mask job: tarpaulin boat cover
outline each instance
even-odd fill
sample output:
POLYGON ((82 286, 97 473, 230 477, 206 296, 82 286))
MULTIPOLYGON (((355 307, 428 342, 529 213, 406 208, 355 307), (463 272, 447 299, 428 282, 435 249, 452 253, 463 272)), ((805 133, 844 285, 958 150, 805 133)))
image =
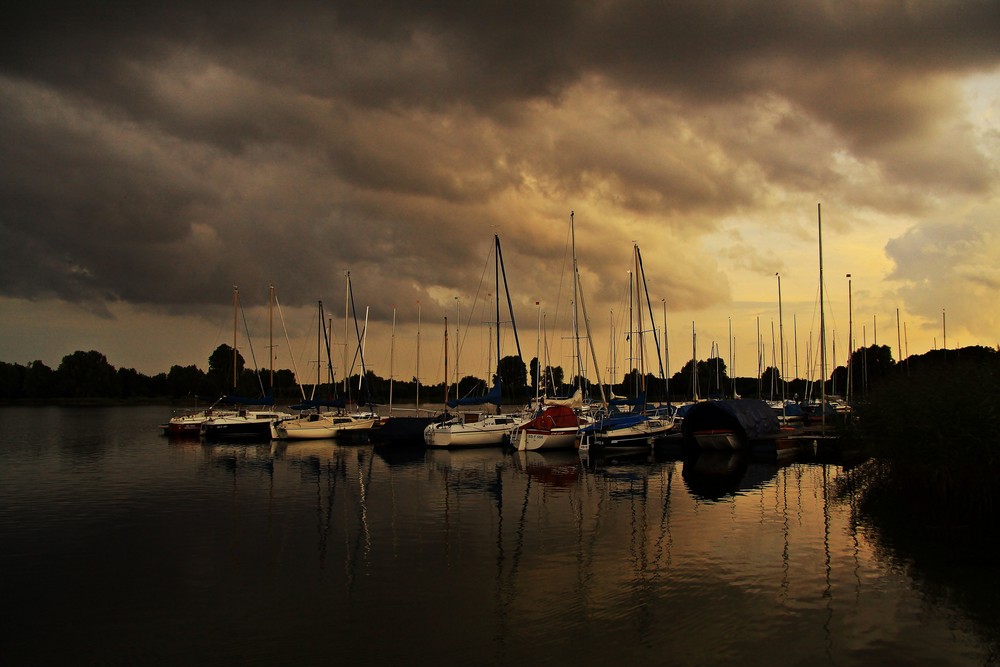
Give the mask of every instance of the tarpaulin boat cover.
POLYGON ((598 421, 581 428, 581 433, 605 433, 619 429, 628 428, 650 419, 647 415, 640 413, 614 413, 598 421))
POLYGON ((608 403, 612 406, 620 406, 624 405, 633 406, 645 406, 645 394, 643 393, 634 398, 614 397, 608 403))
POLYGON ((233 395, 227 395, 219 399, 219 402, 226 404, 256 406, 273 406, 275 402, 272 394, 259 398, 242 397, 233 395))
POLYGON ((581 408, 583 405, 583 397, 582 390, 578 388, 571 397, 565 398, 556 397, 543 399, 544 404, 548 406, 566 406, 572 408, 581 408))
POLYGON ((460 406, 468 406, 481 405, 486 403, 490 403, 499 406, 501 402, 501 383, 498 378, 493 387, 488 394, 484 396, 472 397, 467 397, 459 399, 452 399, 448 401, 447 406, 453 408, 460 406))
POLYGON ((715 430, 731 430, 742 433, 750 440, 771 436, 779 431, 780 425, 772 408, 765 401, 754 399, 728 400, 706 401, 694 404, 687 408, 682 424, 682 434, 690 439, 694 433, 715 430))
POLYGON ((324 407, 337 408, 342 408, 346 407, 346 401, 343 397, 338 399, 318 400, 309 399, 297 404, 289 406, 290 409, 300 411, 324 407))
POLYGON ((565 406, 552 406, 546 408, 541 414, 537 416, 521 428, 535 430, 550 430, 554 428, 570 428, 579 425, 579 418, 572 408, 565 406))

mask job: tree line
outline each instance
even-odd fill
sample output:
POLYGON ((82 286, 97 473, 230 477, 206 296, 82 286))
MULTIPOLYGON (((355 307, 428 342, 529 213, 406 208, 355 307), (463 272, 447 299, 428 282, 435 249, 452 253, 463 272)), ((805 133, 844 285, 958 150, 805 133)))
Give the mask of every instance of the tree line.
MULTIPOLYGON (((207 372, 194 365, 174 365, 167 372, 149 376, 130 368, 116 368, 98 351, 77 351, 64 357, 54 370, 38 360, 24 365, 0 361, 0 401, 20 401, 108 399, 115 400, 153 399, 214 401, 228 394, 254 398, 269 395, 279 404, 295 403, 303 398, 329 399, 342 398, 354 403, 442 403, 447 399, 483 394, 489 389, 485 379, 467 375, 455 383, 420 384, 416 378, 405 381, 380 377, 371 372, 317 385, 300 386, 292 370, 258 371, 246 367, 243 356, 224 343, 209 356, 207 372)), ((631 369, 616 383, 604 386, 606 395, 634 397, 641 393, 651 402, 690 400, 694 398, 730 398, 736 396, 770 399, 819 397, 819 383, 798 378, 784 381, 778 368, 768 367, 755 377, 730 377, 724 360, 717 357, 704 360, 692 360, 668 378, 631 369)), ((824 393, 845 395, 849 378, 853 397, 862 397, 883 378, 908 372, 919 365, 952 360, 995 359, 998 355, 992 348, 972 347, 955 350, 938 350, 912 357, 901 363, 894 361, 889 346, 871 346, 853 351, 848 366, 835 367, 825 381, 824 393)), ((567 376, 562 366, 541 366, 534 357, 528 366, 517 356, 502 357, 496 369, 502 385, 504 404, 520 404, 533 397, 537 380, 540 394, 569 396, 578 385, 588 397, 600 398, 598 386, 582 375, 567 376)))

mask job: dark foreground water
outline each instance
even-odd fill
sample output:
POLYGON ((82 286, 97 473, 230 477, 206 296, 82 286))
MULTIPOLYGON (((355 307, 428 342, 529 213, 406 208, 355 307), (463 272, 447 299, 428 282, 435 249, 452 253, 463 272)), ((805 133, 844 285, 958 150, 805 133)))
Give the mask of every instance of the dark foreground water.
POLYGON ((686 461, 669 453, 628 461, 581 461, 575 453, 524 456, 499 450, 431 451, 421 447, 385 450, 366 444, 211 445, 167 440, 156 427, 170 415, 167 408, 0 408, 0 662, 5 665, 745 665, 986 664, 996 659, 996 607, 967 604, 985 587, 996 592, 996 566, 954 552, 939 565, 917 564, 885 542, 854 511, 840 466, 797 463, 786 467, 735 461, 686 461), (962 571, 962 577, 936 576, 928 567, 962 571))

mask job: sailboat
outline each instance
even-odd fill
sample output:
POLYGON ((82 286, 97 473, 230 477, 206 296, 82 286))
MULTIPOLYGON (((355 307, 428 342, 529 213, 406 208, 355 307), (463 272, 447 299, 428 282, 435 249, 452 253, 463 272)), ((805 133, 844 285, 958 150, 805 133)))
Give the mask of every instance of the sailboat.
MULTIPOLYGON (((665 437, 674 427, 674 412, 669 406, 665 409, 652 409, 646 404, 645 381, 643 354, 642 295, 646 296, 646 304, 650 309, 650 321, 652 321, 652 313, 638 244, 633 244, 633 258, 636 274, 641 280, 635 280, 634 293, 639 307, 636 312, 636 334, 638 338, 638 352, 639 366, 636 374, 638 385, 634 389, 632 399, 613 399, 609 405, 609 411, 593 423, 581 428, 582 438, 588 449, 593 447, 605 452, 651 447, 658 438, 665 437), (622 410, 627 405, 627 410, 622 410)), ((633 294, 633 284, 629 284, 630 304, 633 294)), ((654 337, 659 352, 658 338, 654 337)))
MULTIPOLYGON (((242 406, 233 414, 219 416, 205 421, 201 427, 201 433, 206 439, 243 440, 270 439, 276 436, 274 429, 276 423, 282 420, 292 418, 292 414, 274 409, 273 388, 273 366, 271 388, 262 398, 254 399, 234 395, 225 396, 220 402, 242 406)), ((234 336, 233 340, 234 364, 233 388, 235 393, 237 382, 237 328, 239 305, 239 294, 238 287, 234 286, 234 336)), ((270 286, 269 318, 274 299, 274 287, 270 286)))
MULTIPOLYGON (((317 399, 315 395, 316 388, 319 384, 319 366, 317 363, 317 377, 311 397, 290 408, 305 412, 298 417, 281 421, 275 425, 276 436, 281 439, 298 440, 332 438, 354 432, 370 429, 375 422, 375 418, 358 418, 342 413, 346 403, 343 398, 334 397, 327 399, 317 399)), ((332 368, 329 339, 324 325, 325 319, 321 300, 318 305, 319 313, 318 321, 321 330, 317 338, 317 348, 321 340, 325 341, 330 386, 335 387, 332 368)))
MULTIPOLYGON (((536 404, 539 410, 529 421, 516 428, 512 434, 512 444, 520 451, 530 451, 575 448, 582 423, 581 414, 584 404, 582 387, 578 386, 569 398, 542 398, 538 396, 538 383, 536 379, 536 404)), ((572 212, 570 233, 573 262, 574 286, 574 309, 577 302, 577 268, 575 248, 575 231, 572 212)), ((578 342, 579 338, 578 319, 574 310, 573 325, 577 368, 581 367, 578 342)), ((576 374, 578 379, 582 376, 582 371, 576 374)))
MULTIPOLYGON (((452 408, 490 404, 496 405, 497 414, 458 413, 449 420, 431 424, 426 427, 424 433, 425 444, 434 447, 453 447, 496 446, 501 445, 510 439, 512 431, 525 420, 511 415, 501 413, 501 404, 502 384, 499 372, 500 352, 500 316, 499 295, 501 272, 503 272, 503 283, 516 339, 516 329, 506 281, 499 236, 494 234, 496 296, 496 334, 497 372, 492 389, 485 396, 456 398, 447 403, 448 407, 452 408)), ((520 357, 520 346, 518 341, 518 356, 520 357)))

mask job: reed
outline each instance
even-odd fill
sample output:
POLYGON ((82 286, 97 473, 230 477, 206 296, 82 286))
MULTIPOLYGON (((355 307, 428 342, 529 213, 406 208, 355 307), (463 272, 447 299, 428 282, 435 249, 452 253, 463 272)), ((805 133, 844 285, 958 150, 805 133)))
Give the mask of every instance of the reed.
POLYGON ((994 355, 986 359, 971 359, 898 365, 895 373, 873 388, 868 400, 856 407, 858 436, 865 444, 873 462, 864 472, 867 501, 900 505, 901 511, 920 511, 924 517, 936 517, 948 520, 975 519, 995 516, 1000 495, 1000 363, 994 355))

